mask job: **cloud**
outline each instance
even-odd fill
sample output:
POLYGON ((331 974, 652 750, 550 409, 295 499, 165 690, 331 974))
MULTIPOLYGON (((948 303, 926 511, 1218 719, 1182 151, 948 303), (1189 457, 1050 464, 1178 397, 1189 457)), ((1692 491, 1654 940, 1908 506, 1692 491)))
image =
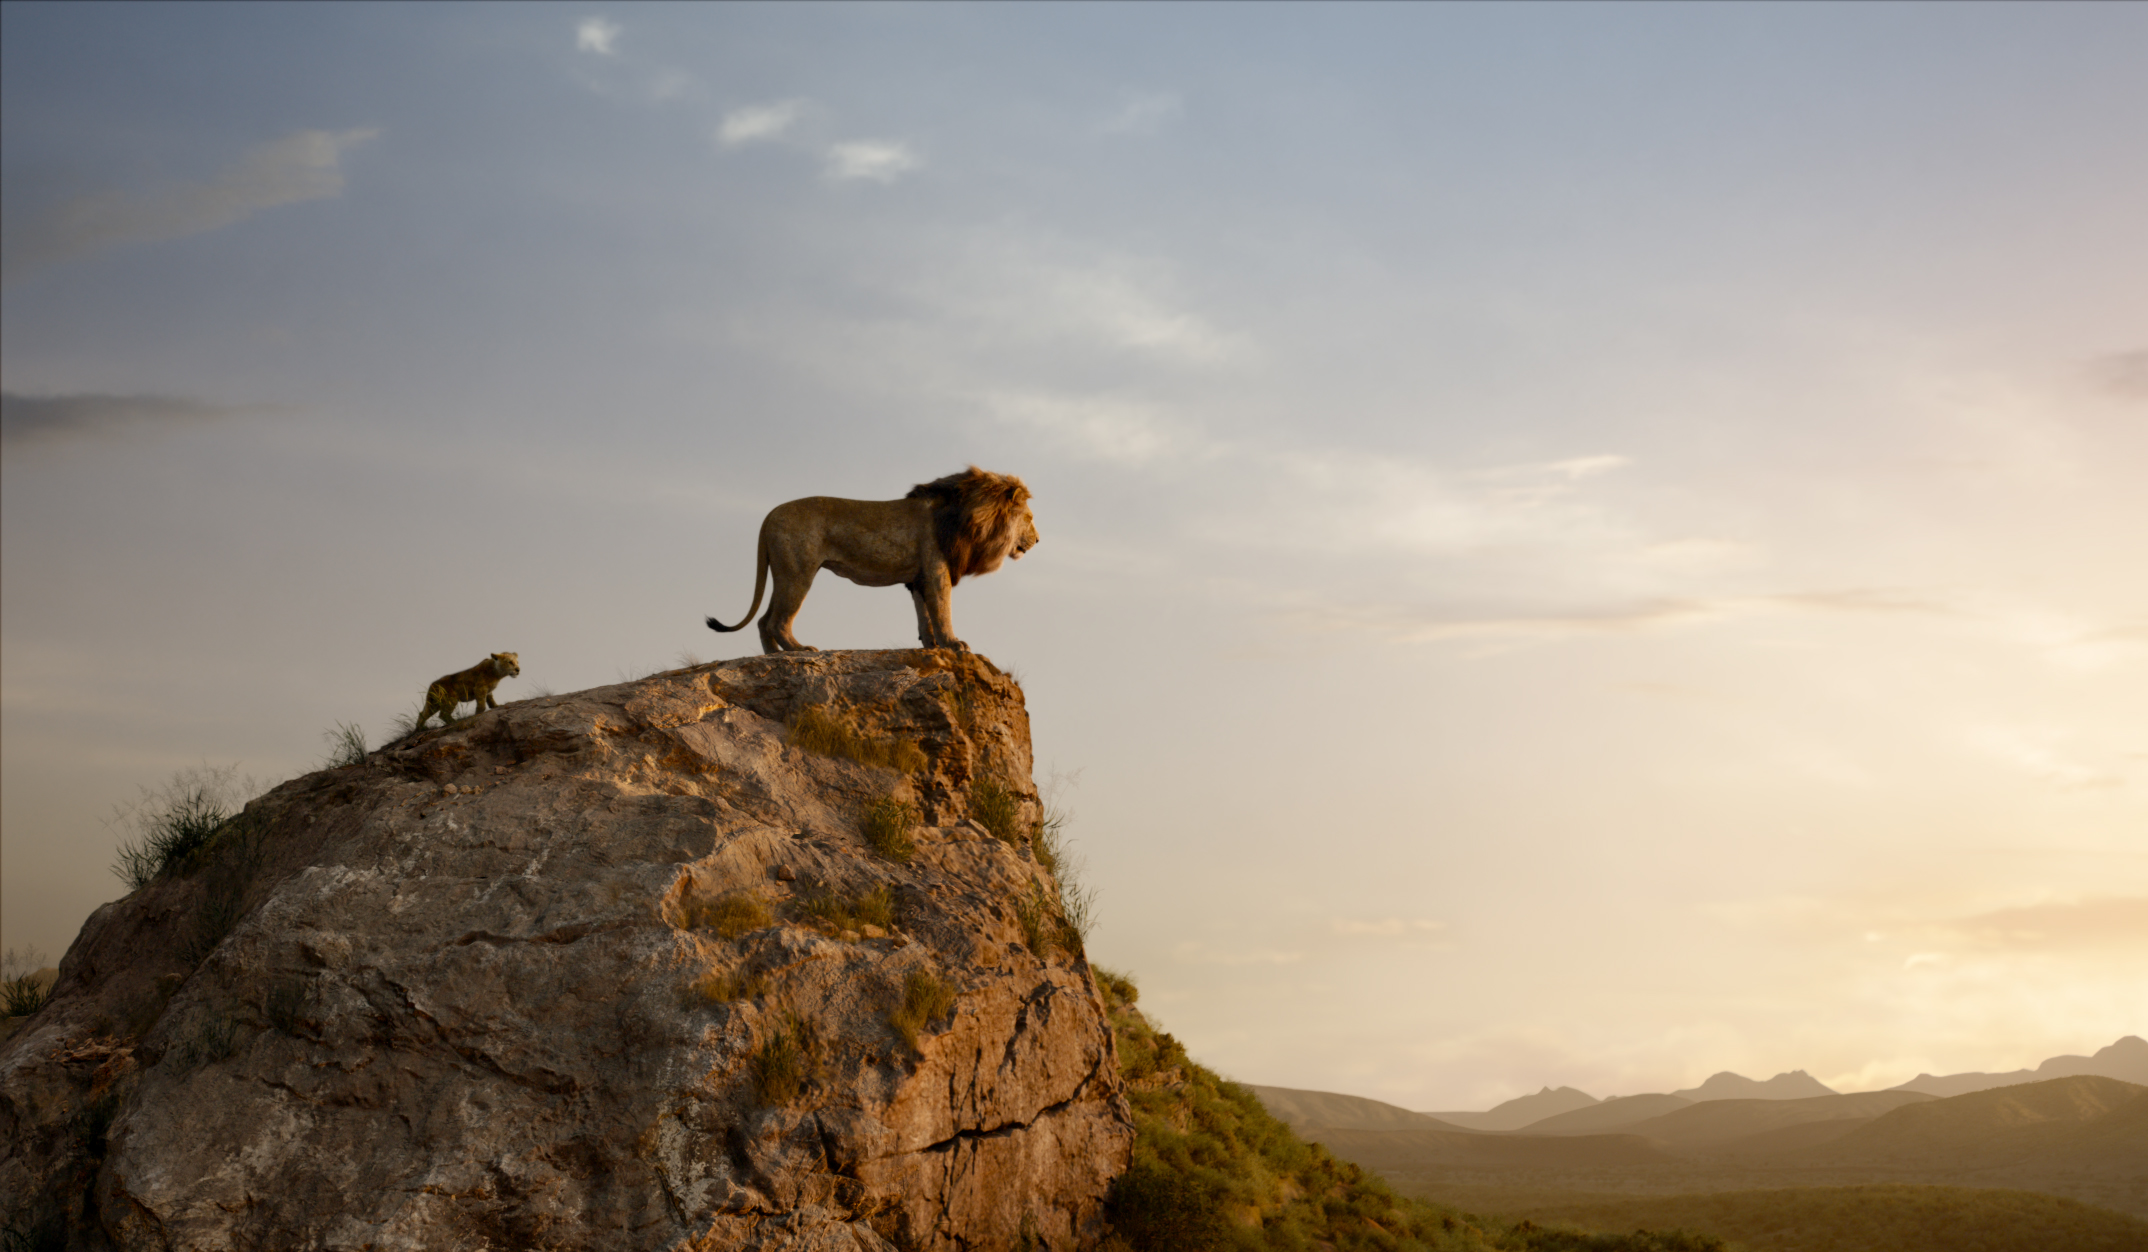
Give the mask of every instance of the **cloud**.
POLYGON ((879 141, 856 141, 834 145, 827 153, 826 174, 833 181, 871 181, 886 184, 922 166, 922 160, 907 144, 879 141))
POLYGON ((1632 463, 1631 458, 1612 454, 1600 454, 1566 459, 1525 468, 1557 475, 1571 482, 1594 476, 1624 467, 1632 463))
POLYGON ((1173 953, 1179 961, 1191 964, 1204 964, 1230 966, 1261 965, 1287 965, 1301 962, 1306 958, 1303 952, 1261 948, 1244 948, 1232 946, 1220 946, 1197 940, 1188 940, 1177 945, 1173 953))
POLYGON ((96 433, 129 426, 166 426, 199 422, 249 411, 241 408, 212 405, 176 396, 87 394, 36 396, 0 391, 0 438, 9 443, 51 440, 96 433))
POLYGON ((1151 134, 1183 114, 1183 101, 1174 93, 1140 92, 1129 94, 1119 110, 1103 123, 1099 129, 1103 134, 1151 134))
POLYGON ((2135 400, 2148 400, 2148 349, 2106 355, 2091 363, 2092 376, 2101 388, 2114 396, 2135 400))
POLYGON ((1508 614, 1391 606, 1317 609, 1303 615, 1314 627, 1372 629, 1403 642, 1432 642, 1461 639, 1496 639, 1526 641, 1621 634, 1705 624, 1786 612, 1855 614, 1963 616, 1959 610, 1895 589, 1855 588, 1842 590, 1738 596, 1668 597, 1533 613, 1508 614))
POLYGON ((1146 465, 1179 455, 1198 442, 1190 433, 1176 427, 1158 405, 1112 397, 1060 396, 1038 393, 991 393, 981 399, 998 420, 1038 430, 1085 458, 1129 465, 1146 465))
POLYGON ((303 130, 252 148, 215 178, 205 183, 175 183, 141 192, 105 192, 71 199, 28 219, 19 231, 8 231, 3 259, 6 281, 14 281, 36 270, 121 246, 164 241, 217 230, 266 209, 339 195, 343 188, 342 151, 377 136, 377 129, 339 131, 303 130))
POLYGON ((583 19, 578 25, 576 31, 576 49, 604 56, 617 56, 616 42, 622 29, 615 23, 601 16, 593 16, 583 19))
POLYGON ((2038 779, 2066 790, 2093 790, 2121 786, 2125 780, 2123 775, 2096 768, 2061 751, 2060 744, 2069 736, 2056 730, 2000 726, 1977 728, 1971 735, 1972 741, 1988 755, 2038 779))
POLYGON ((1420 945, 1429 944, 1445 948, 1454 947, 1447 923, 1430 919, 1390 917, 1372 921, 1339 918, 1331 920, 1331 928, 1335 934, 1348 937, 1402 940, 1420 945))
POLYGON ((802 100, 793 99, 743 107, 726 112, 722 118, 717 133, 718 142, 727 147, 774 139, 785 133, 802 115, 805 106, 802 100))
POLYGON ((2075 900, 2047 902, 2025 907, 1997 910, 1961 919, 1950 925, 1968 941, 1991 947, 2104 947, 2137 949, 2148 942, 2148 897, 2099 897, 2075 900))

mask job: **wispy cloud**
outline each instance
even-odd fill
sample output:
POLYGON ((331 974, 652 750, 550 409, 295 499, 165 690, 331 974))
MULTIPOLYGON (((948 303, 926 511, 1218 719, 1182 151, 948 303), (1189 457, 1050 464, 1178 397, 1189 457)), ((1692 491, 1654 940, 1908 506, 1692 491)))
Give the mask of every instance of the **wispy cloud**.
POLYGON ((1088 459, 1142 466, 1181 455, 1198 437, 1176 425, 1164 409, 1147 401, 1108 396, 1065 396, 1042 393, 991 393, 982 398, 989 411, 1000 420, 1040 431, 1073 452, 1088 459))
POLYGON ((1181 963, 1232 966, 1298 964, 1306 958, 1301 951, 1221 945, 1198 940, 1187 940, 1177 945, 1173 953, 1181 963))
POLYGON ((1128 95, 1120 107, 1098 129, 1105 134, 1152 134, 1183 114, 1183 101, 1177 94, 1160 92, 1135 92, 1128 95))
POLYGON ((27 218, 19 229, 7 231, 3 265, 10 283, 37 270, 121 246, 165 241, 221 229, 269 208, 337 196, 345 183, 340 161, 345 149, 377 136, 378 130, 362 129, 340 131, 304 130, 252 148, 215 178, 203 183, 176 183, 140 192, 109 192, 74 198, 27 218))
POLYGON ((617 55, 617 41, 622 31, 619 25, 601 16, 590 16, 578 23, 576 30, 576 46, 578 50, 609 57, 617 55))
POLYGON ((1517 642, 1630 633, 1699 625, 1776 613, 1803 612, 1869 615, 1925 614, 1955 617, 1958 610, 1903 591, 1879 588, 1738 596, 1669 597, 1531 613, 1473 612, 1465 609, 1325 606, 1299 615, 1316 628, 1373 630, 1402 642, 1489 639, 1517 642))
POLYGON ((2030 906, 1998 910, 1961 919, 1950 926, 1969 941, 1989 947, 2137 947, 2148 942, 2148 896, 2119 897, 2114 896, 2045 902, 2030 906))
POLYGON ((2101 388, 2112 395, 2135 400, 2148 400, 2148 349, 2113 354, 2099 358, 2090 364, 2092 377, 2101 388))
POLYGON ((899 142, 866 140, 835 144, 827 153, 825 170, 828 177, 835 181, 868 181, 888 184, 921 167, 922 159, 907 145, 899 142))
POLYGON ((1430 919, 1389 917, 1375 920, 1337 918, 1331 921, 1331 928, 1336 935, 1352 938, 1393 940, 1420 946, 1425 945, 1447 948, 1455 946, 1447 923, 1430 919))
POLYGON ((2126 781, 2122 774, 2088 764, 2065 750, 2068 734, 2055 729, 2006 726, 1985 726, 1971 731, 1971 739, 1987 756, 2052 785, 2068 790, 2092 790, 2120 786, 2126 781))
POLYGON ((747 106, 729 111, 722 116, 717 133, 718 142, 726 147, 775 139, 791 128, 802 116, 805 106, 802 100, 794 99, 747 106))
POLYGON ((164 427, 196 423, 255 410, 213 405, 182 397, 151 395, 78 394, 37 396, 0 391, 0 437, 9 443, 52 440, 131 427, 164 427))

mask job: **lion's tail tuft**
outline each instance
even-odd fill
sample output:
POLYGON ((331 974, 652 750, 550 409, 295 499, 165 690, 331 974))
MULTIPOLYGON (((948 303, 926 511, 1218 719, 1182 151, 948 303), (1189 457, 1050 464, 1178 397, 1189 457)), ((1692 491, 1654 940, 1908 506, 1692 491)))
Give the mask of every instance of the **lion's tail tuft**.
POLYGON ((713 616, 705 618, 707 626, 714 631, 728 633, 740 630, 753 620, 761 605, 770 567, 768 537, 769 522, 776 514, 772 511, 768 519, 764 519, 756 547, 756 570, 752 603, 741 622, 735 626, 726 626, 713 616))

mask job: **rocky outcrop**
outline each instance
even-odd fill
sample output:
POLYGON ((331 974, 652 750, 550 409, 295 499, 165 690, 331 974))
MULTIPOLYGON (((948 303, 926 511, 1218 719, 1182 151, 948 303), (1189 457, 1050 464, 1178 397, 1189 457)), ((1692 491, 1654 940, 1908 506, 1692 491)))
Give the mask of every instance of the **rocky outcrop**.
POLYGON ((0 1190, 18 1234, 64 1222, 72 1247, 142 1248, 979 1249, 1092 1247, 1101 1236, 1103 1193, 1128 1160, 1134 1134, 1101 1002, 1076 942, 1037 922, 1055 887, 1022 841, 997 838, 967 816, 981 789, 1035 820, 1027 715, 1017 685, 982 658, 943 651, 792 653, 700 666, 606 688, 503 705, 345 767, 292 780, 250 804, 199 860, 94 913, 63 961, 51 1002, 0 1047, 0 1190), (904 773, 787 744, 785 723, 818 704, 870 742, 915 745, 904 773), (860 836, 860 816, 877 801, 907 804, 920 821, 907 862, 875 853, 860 836))

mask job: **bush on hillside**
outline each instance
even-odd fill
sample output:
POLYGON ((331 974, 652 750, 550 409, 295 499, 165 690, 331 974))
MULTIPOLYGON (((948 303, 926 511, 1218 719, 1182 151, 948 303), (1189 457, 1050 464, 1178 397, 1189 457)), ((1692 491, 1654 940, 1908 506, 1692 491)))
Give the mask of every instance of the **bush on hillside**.
POLYGON ((136 802, 118 807, 112 825, 135 830, 134 838, 122 838, 112 870, 132 890, 139 890, 161 874, 191 870, 211 840, 242 806, 244 795, 235 766, 203 767, 179 771, 160 789, 143 788, 136 802))

